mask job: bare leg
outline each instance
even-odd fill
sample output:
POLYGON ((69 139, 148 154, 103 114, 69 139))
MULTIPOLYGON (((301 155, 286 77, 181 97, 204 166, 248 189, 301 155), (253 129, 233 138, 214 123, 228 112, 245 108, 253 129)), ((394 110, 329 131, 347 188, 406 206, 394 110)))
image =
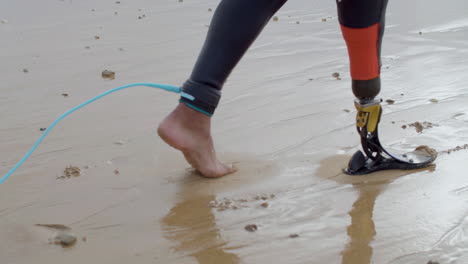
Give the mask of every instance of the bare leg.
POLYGON ((222 0, 215 13, 205 42, 190 78, 181 89, 195 99, 181 98, 180 103, 163 121, 158 128, 158 134, 166 143, 182 152, 189 163, 203 175, 211 178, 220 177, 235 171, 233 168, 222 163, 217 159, 211 134, 211 117, 219 101, 222 87, 224 83, 233 69, 273 15, 287 0, 222 0))

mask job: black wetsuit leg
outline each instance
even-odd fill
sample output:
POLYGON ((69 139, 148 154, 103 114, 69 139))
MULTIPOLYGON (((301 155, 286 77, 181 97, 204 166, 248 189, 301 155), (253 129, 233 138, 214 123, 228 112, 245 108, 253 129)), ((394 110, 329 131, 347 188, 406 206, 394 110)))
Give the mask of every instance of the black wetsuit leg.
POLYGON ((352 87, 354 95, 360 99, 373 99, 380 91, 380 69, 381 65, 380 58, 381 45, 385 26, 385 13, 388 0, 337 0, 338 14, 343 36, 347 45, 350 62, 350 68, 352 80, 352 87))
POLYGON ((203 47, 190 77, 184 84, 182 88, 183 93, 180 101, 192 108, 208 115, 212 115, 220 99, 222 87, 231 72, 247 50, 276 12, 287 0, 222 0, 215 12, 211 22, 210 28, 203 47))

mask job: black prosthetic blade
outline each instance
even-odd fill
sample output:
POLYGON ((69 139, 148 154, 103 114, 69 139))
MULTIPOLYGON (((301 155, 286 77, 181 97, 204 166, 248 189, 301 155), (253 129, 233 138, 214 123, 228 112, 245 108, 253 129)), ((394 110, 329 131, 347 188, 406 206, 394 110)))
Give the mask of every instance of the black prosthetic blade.
POLYGON ((376 161, 366 157, 361 151, 358 151, 354 154, 349 162, 348 167, 343 170, 345 174, 352 175, 364 175, 383 170, 392 170, 396 169, 403 170, 408 170, 424 168, 432 163, 436 159, 437 155, 435 151, 428 151, 425 149, 418 148, 413 151, 401 155, 391 154, 387 157, 382 156, 379 160, 376 161))

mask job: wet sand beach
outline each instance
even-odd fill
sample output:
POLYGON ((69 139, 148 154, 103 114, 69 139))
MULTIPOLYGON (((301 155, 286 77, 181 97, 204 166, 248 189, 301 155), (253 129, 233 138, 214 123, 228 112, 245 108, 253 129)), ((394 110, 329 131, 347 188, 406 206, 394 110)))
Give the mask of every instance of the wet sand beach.
MULTIPOLYGON (((341 173, 351 156, 361 145, 355 127, 354 97, 351 91, 346 47, 340 33, 334 1, 291 0, 276 15, 234 71, 224 87, 222 100, 213 119, 213 137, 221 159, 236 166, 239 172, 220 179, 205 179, 189 168, 182 155, 162 142, 155 132, 158 124, 178 103, 178 95, 144 87, 131 88, 108 96, 78 111, 59 123, 27 162, 0 187, 0 264, 83 263, 259 263, 426 264, 431 260, 443 264, 468 264, 468 106, 468 2, 460 0, 389 1, 382 53, 382 84, 383 114, 379 129, 383 144, 400 151, 409 151, 420 145, 429 145, 440 153, 434 165, 418 171, 385 171, 357 178, 341 173), (63 246, 54 239, 63 234, 76 236, 71 246, 63 246)), ((50 124, 65 111, 109 89, 133 82, 153 82, 180 85, 188 77, 202 44, 218 1, 204 0, 123 0, 119 1, 63 0, 0 0, 0 176, 4 174, 18 162, 50 124), (114 76, 102 76, 104 70, 115 72, 114 76)))

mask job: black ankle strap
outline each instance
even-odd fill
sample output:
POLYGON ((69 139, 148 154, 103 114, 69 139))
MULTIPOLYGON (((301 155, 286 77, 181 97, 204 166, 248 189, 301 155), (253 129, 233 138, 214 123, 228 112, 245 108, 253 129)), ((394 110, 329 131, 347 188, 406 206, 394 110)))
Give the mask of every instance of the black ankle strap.
POLYGON ((214 88, 208 85, 199 83, 191 80, 187 80, 184 84, 182 88, 181 99, 179 100, 193 107, 190 107, 205 114, 212 115, 214 112, 219 102, 221 95, 221 91, 214 88))

